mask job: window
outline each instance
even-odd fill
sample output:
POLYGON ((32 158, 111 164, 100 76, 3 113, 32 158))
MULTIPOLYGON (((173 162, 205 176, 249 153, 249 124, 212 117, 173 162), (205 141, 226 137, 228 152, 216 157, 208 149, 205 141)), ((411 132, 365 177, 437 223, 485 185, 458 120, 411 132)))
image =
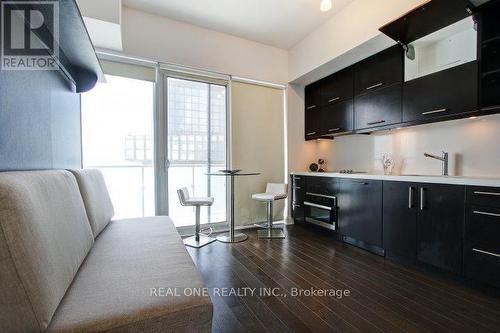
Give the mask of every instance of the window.
POLYGON ((124 218, 148 216, 155 215, 154 192, 153 143, 154 86, 152 82, 116 76, 106 75, 107 83, 98 83, 96 87, 88 93, 82 94, 82 128, 83 162, 85 168, 96 168, 102 170, 115 210, 115 218, 124 218))

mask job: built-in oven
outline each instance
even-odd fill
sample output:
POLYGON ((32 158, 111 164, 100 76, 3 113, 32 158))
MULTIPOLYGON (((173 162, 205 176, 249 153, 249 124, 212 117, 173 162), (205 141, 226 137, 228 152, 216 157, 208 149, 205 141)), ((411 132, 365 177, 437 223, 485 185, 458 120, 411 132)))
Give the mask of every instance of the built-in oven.
POLYGON ((306 195, 304 203, 305 213, 305 218, 306 222, 314 224, 333 230, 337 230, 337 197, 333 195, 311 192, 306 192, 306 195))

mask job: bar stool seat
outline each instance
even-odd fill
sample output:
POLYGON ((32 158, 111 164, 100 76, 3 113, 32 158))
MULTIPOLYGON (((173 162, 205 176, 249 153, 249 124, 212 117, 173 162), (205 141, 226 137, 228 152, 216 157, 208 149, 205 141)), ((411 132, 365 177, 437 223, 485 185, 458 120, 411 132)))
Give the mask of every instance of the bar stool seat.
POLYGON ((266 202, 267 206, 267 222, 255 225, 261 228, 264 228, 264 230, 258 230, 258 238, 285 238, 285 236, 281 229, 273 228, 273 202, 279 200, 287 198, 287 188, 286 184, 268 183, 266 187, 266 193, 261 193, 253 194, 251 198, 257 201, 266 202))
POLYGON ((210 197, 193 197, 195 198, 190 198, 186 200, 186 206, 197 206, 195 205, 204 206, 210 206, 213 204, 214 200, 214 198, 210 197))
POLYGON ((266 201, 273 200, 273 201, 277 200, 284 199, 287 197, 286 193, 261 193, 257 194, 253 194, 252 196, 252 199, 259 201, 266 201))
POLYGON ((185 187, 177 191, 181 205, 184 206, 190 206, 195 207, 196 212, 195 229, 195 235, 187 238, 183 239, 184 244, 191 247, 198 248, 202 247, 215 241, 217 239, 200 234, 200 207, 205 206, 212 206, 215 198, 209 197, 190 197, 188 189, 185 187))

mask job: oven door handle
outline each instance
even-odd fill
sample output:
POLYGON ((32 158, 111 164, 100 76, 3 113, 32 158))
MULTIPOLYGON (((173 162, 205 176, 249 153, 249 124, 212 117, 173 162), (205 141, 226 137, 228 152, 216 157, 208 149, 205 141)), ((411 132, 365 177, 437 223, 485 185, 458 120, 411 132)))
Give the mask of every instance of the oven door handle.
POLYGON ((330 211, 333 209, 330 207, 326 206, 313 203, 305 201, 303 204, 307 206, 313 207, 326 210, 330 211))
POLYGON ((310 192, 306 192, 306 195, 314 196, 319 197, 331 199, 336 199, 336 197, 334 196, 327 195, 316 193, 310 192))

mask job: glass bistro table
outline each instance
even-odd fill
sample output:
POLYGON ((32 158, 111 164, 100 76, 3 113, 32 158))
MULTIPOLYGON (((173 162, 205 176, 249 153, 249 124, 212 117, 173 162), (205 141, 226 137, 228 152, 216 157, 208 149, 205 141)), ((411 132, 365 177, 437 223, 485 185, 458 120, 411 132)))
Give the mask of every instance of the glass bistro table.
POLYGON ((260 175, 260 173, 250 172, 243 172, 240 170, 222 170, 218 172, 207 173, 207 175, 212 176, 221 176, 230 177, 230 191, 231 195, 230 202, 229 230, 229 232, 220 235, 215 238, 219 241, 226 243, 236 243, 245 241, 249 237, 245 234, 240 232, 235 232, 234 205, 234 183, 235 177, 248 176, 253 176, 260 175))

